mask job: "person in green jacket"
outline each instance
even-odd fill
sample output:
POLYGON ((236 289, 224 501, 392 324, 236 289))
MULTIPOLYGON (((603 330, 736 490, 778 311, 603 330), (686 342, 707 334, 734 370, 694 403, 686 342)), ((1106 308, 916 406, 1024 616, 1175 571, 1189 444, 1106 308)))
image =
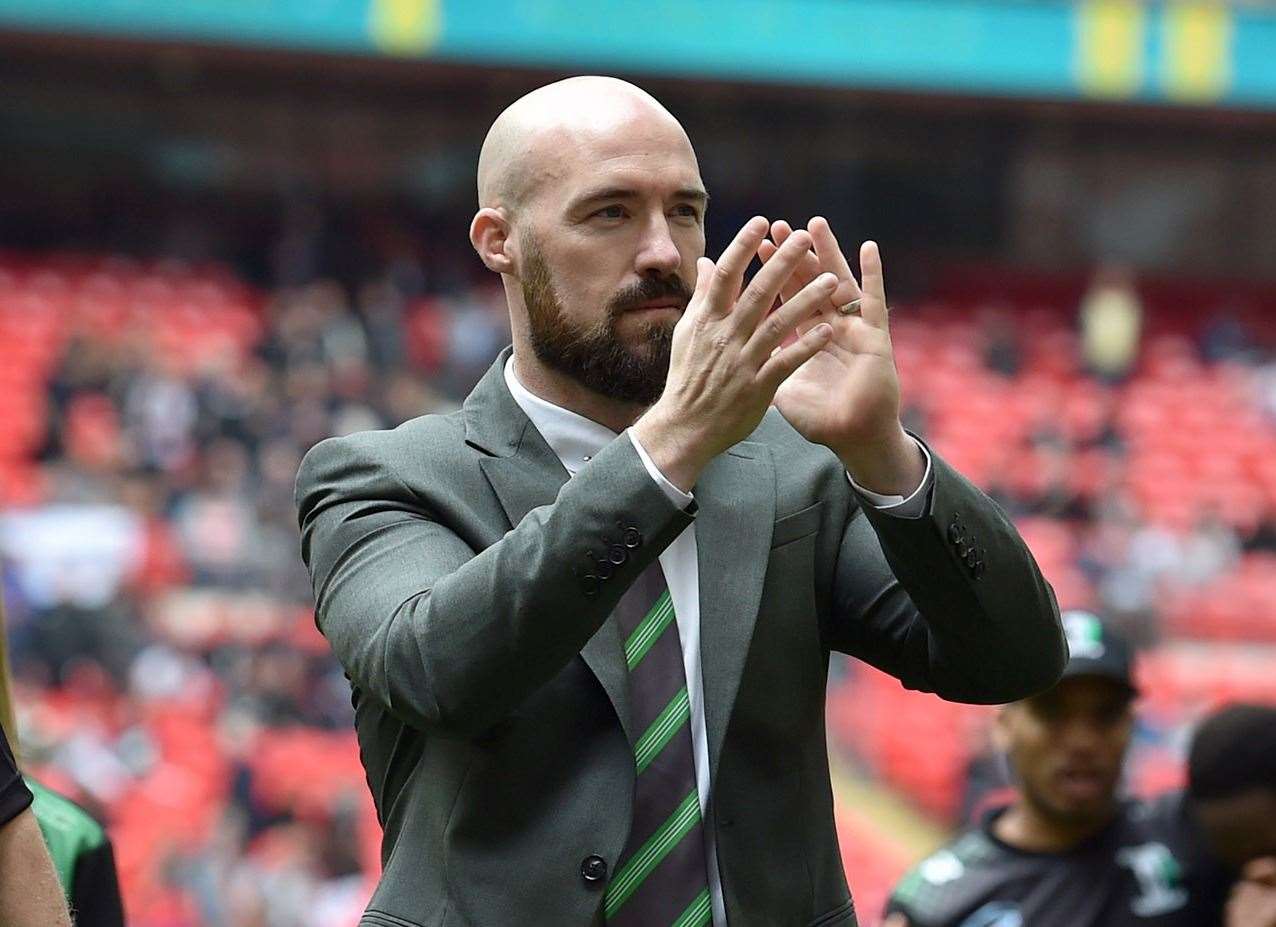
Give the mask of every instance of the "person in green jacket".
MULTIPOLYGON (((103 827, 89 811, 30 776, 24 773, 23 779, 35 798, 31 807, 50 855, 77 927, 124 927, 125 921, 112 844, 103 827)), ((2 601, 0 604, 0 723, 20 763, 21 759, 11 690, 6 628, 2 601)))

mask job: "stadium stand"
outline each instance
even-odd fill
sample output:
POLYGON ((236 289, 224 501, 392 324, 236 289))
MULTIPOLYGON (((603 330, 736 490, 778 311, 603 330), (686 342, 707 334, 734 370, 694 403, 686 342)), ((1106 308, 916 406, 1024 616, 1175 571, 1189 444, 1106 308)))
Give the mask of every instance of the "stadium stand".
MULTIPOLYGON (((0 257, 0 335, 11 347, 0 370, 0 418, 11 424, 0 450, 0 526, 27 744, 39 774, 102 812, 114 833, 130 921, 142 927, 195 923, 262 924, 265 897, 275 897, 317 927, 354 923, 376 868, 378 834, 350 730, 347 686, 313 626, 292 521, 291 482, 301 453, 329 432, 381 426, 454 402, 461 385, 505 340, 500 304, 484 291, 403 299, 386 280, 373 281, 354 298, 329 281, 261 293, 224 267, 141 262, 116 256, 6 253, 0 257)), ((1084 370, 1074 321, 1080 285, 1004 278, 983 292, 952 280, 930 300, 896 308, 893 325, 910 419, 944 455, 993 492, 1014 515, 1064 605, 1102 607, 1137 630, 1150 649, 1141 665, 1147 693, 1130 782, 1141 792, 1176 783, 1181 733, 1192 717, 1227 697, 1276 699, 1270 662, 1276 639, 1276 369, 1269 344, 1209 338, 1231 319, 1154 313, 1136 367, 1123 382, 1104 382, 1084 370)), ((889 784, 935 820, 954 823, 991 709, 947 704, 912 692, 867 666, 839 663, 829 702, 829 724, 838 756, 889 784)), ((868 925, 888 887, 915 855, 858 807, 838 806, 846 863, 868 925)))

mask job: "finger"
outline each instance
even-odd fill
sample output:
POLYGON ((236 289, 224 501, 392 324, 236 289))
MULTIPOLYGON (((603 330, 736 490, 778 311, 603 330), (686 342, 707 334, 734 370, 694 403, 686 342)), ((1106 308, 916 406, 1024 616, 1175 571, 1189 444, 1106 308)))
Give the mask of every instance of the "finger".
MULTIPOLYGON (((810 252, 795 272, 781 288, 779 296, 782 302, 788 302, 800 289, 820 274, 820 262, 814 253, 810 252)), ((759 259, 764 265, 778 251, 777 243, 765 238, 759 247, 759 259)))
POLYGON ((688 310, 704 305, 714 276, 716 265, 710 258, 701 256, 696 262, 696 277, 693 292, 688 304, 688 310))
POLYGON ((772 394, 793 373, 803 364, 822 349, 832 335, 832 326, 822 322, 793 343, 776 351, 761 368, 758 374, 759 380, 772 394))
POLYGON ((884 331, 888 330, 888 315, 881 258, 877 244, 872 241, 865 241, 860 250, 860 262, 862 278, 863 301, 860 306, 862 318, 873 326, 884 331))
POLYGON ((903 913, 896 912, 892 914, 883 922, 882 927, 911 927, 907 918, 903 913))
POLYGON ((763 315, 773 306, 782 286, 795 271, 810 248, 810 236, 804 231, 797 231, 784 242, 776 253, 753 278, 740 296, 731 312, 737 322, 736 330, 745 333, 746 338, 752 335, 763 315))
POLYGON ((827 220, 823 216, 812 217, 808 225, 808 230, 811 235, 821 270, 835 273, 846 285, 842 287, 837 296, 841 304, 861 297, 861 290, 854 274, 827 220))
POLYGON ((749 220, 722 253, 716 263, 705 302, 706 311, 716 315, 725 315, 730 312, 740 292, 745 271, 755 254, 769 227, 766 218, 758 216, 749 220))
POLYGON ((777 245, 781 245, 792 233, 792 228, 786 220, 778 219, 771 223, 770 230, 771 237, 777 245))
POLYGON ((831 309, 833 305, 831 298, 838 284, 836 276, 830 273, 823 273, 808 284, 793 298, 768 315, 759 325, 742 352, 742 360, 760 365, 801 323, 813 320, 822 309, 831 309))

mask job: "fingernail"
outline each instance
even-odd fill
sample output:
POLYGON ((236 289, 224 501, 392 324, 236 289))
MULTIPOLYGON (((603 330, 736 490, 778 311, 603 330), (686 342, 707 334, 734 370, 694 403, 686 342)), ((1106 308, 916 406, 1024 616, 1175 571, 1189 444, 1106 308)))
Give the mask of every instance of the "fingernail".
POLYGON ((822 339, 832 335, 832 327, 826 323, 822 323, 813 328, 817 338, 822 339))

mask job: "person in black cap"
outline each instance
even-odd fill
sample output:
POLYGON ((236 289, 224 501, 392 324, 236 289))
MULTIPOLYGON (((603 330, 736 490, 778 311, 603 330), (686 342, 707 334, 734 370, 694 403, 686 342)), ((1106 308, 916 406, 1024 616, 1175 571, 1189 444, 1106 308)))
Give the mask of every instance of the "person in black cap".
POLYGON ((992 809, 979 824, 923 861, 902 879, 888 903, 886 927, 1187 927, 1219 926, 1233 873, 1206 850, 1203 835, 1183 795, 1176 793, 1148 802, 1125 800, 1119 796, 1122 768, 1134 725, 1133 704, 1137 695, 1131 646, 1090 612, 1070 611, 1062 615, 1071 653, 1061 681, 1040 695, 1006 706, 998 718, 993 736, 1009 761, 1018 789, 1011 805, 992 809))
POLYGON ((1240 874, 1228 903, 1226 927, 1276 927, 1276 705, 1234 704, 1222 707, 1203 720, 1194 733, 1188 760, 1188 799, 1212 851, 1240 874))

